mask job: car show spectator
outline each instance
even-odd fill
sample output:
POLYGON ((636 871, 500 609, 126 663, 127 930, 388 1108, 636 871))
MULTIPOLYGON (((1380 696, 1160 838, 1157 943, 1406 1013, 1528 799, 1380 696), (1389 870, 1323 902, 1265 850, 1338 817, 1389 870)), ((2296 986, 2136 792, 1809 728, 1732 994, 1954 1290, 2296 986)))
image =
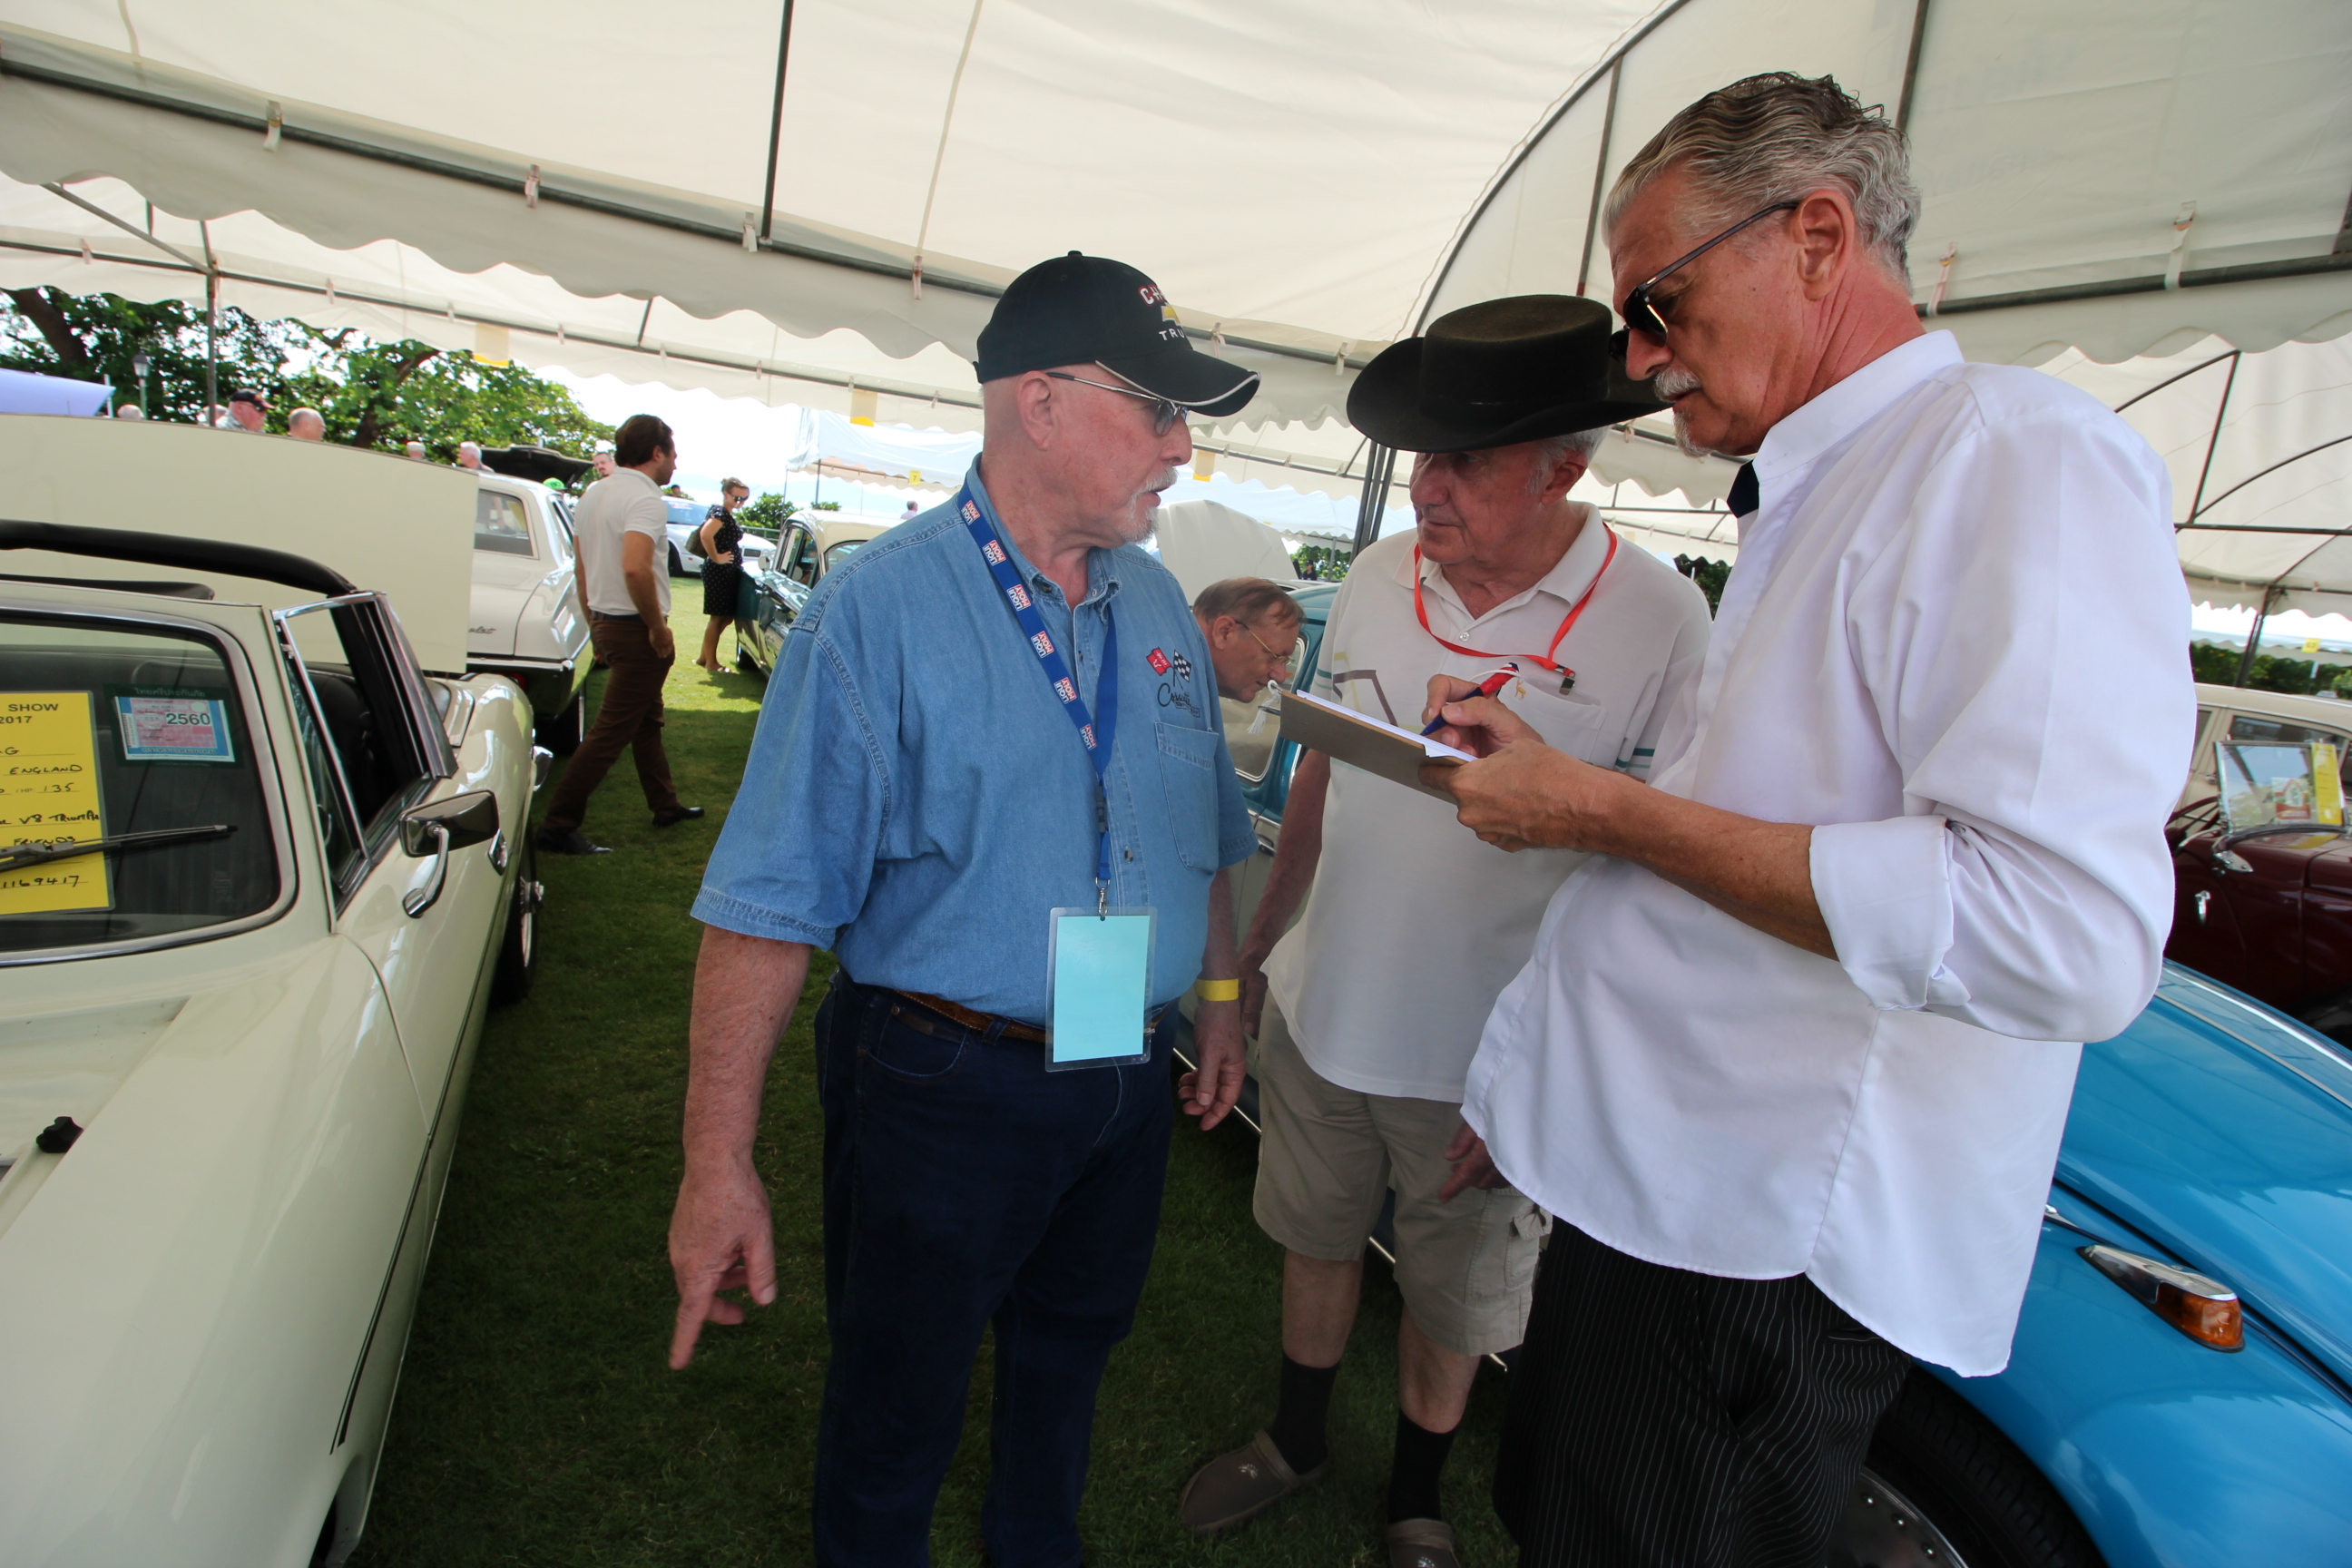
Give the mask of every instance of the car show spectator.
MULTIPOLYGON (((1202 1534, 1227 1530, 1326 1473, 1325 1415, 1359 1303, 1366 1245, 1393 1189, 1394 1277, 1401 1294, 1396 1423, 1384 1537, 1389 1562, 1456 1568, 1455 1543, 1440 1502, 1442 1474, 1481 1358, 1521 1343, 1546 1219, 1520 1191, 1447 1191, 1465 1078, 1494 999, 1525 962, 1549 900, 1587 855, 1560 849, 1511 852, 1465 840, 1447 804, 1306 751, 1292 775, 1279 847, 1242 950, 1244 1033, 1255 1034, 1262 1142, 1253 1211, 1262 1229, 1283 1247, 1279 1405, 1269 1426, 1199 1472, 1179 1503, 1185 1524, 1202 1534)), ((1433 677, 1486 678, 1507 708, 1559 749, 1631 779, 1644 779, 1660 729, 1705 655, 1710 623, 1704 597, 1665 562, 1620 541, 1590 504, 1569 500, 1606 426, 1664 406, 1612 367, 1609 309, 1584 299, 1529 295, 1454 310, 1373 359, 1349 395, 1349 421, 1372 441, 1416 454, 1410 490, 1418 526, 1369 546, 1328 613, 1314 693, 1394 724, 1421 722, 1390 698, 1417 704, 1433 677)), ((1245 656, 1276 641, 1211 636, 1245 656)))
POLYGON ((478 473, 488 472, 482 463, 482 449, 478 443, 469 439, 459 441, 457 449, 457 458, 455 466, 462 469, 478 473))
POLYGON ((137 404, 125 404, 117 407, 113 413, 113 416, 119 419, 144 419, 146 416, 143 410, 137 404))
POLYGON ((216 428, 258 434, 264 430, 268 401, 265 394, 251 388, 239 388, 232 392, 226 406, 217 413, 214 422, 216 428))
POLYGON ((292 410, 288 416, 287 434, 296 440, 322 441, 327 430, 322 414, 316 408, 302 406, 292 410))
POLYGON ((708 620, 697 665, 714 673, 722 668, 716 655, 722 630, 735 619, 742 577, 740 545, 744 531, 733 514, 750 500, 750 487, 731 476, 721 480, 721 502, 711 507, 697 535, 698 552, 706 561, 702 570, 703 609, 708 620))
POLYGON ((1003 1568, 1074 1563, 1096 1394, 1111 1350, 1129 1332, 1154 1247, 1172 1119, 1167 1089, 1178 999, 1202 975, 1197 1071, 1181 1081, 1183 1107, 1211 1128, 1233 1107, 1244 1077, 1227 867, 1250 856, 1255 840, 1206 687, 1208 655, 1177 581, 1139 546, 1192 447, 1185 415, 1236 413, 1255 393, 1256 374, 1192 350, 1155 285, 1136 268, 1074 252, 1025 271, 1006 288, 978 342, 984 447, 954 501, 886 533, 823 577, 787 637, 737 798, 692 911, 707 927, 696 979, 681 1183, 669 1237, 679 1302, 670 1364, 686 1366, 704 1323, 744 1321, 726 1289, 776 1299, 773 1226, 753 1154, 766 1068, 819 947, 840 961, 815 1022, 824 1126, 824 1280, 831 1354, 818 1423, 812 1514, 818 1563, 925 1563, 934 1503, 961 1435, 972 1357, 992 1325, 996 1352, 991 1479, 981 1527, 987 1556, 1003 1568), (1196 694, 1181 707, 1154 701, 1169 674, 1196 694))
POLYGON ((417 439, 410 439, 404 443, 404 455, 412 459, 421 461, 427 459, 427 452, 424 442, 417 439))
POLYGON ((1212 584, 1194 598, 1193 614, 1210 650, 1216 684, 1222 696, 1238 702, 1255 701, 1268 685, 1278 683, 1288 670, 1303 616, 1297 605, 1281 587, 1263 578, 1241 577, 1212 584))
POLYGON ((596 445, 591 459, 593 466, 596 479, 611 477, 615 468, 614 450, 612 443, 599 441, 596 445))
POLYGON ((1710 93, 1675 115, 1618 175, 1602 215, 1631 374, 1654 377, 1686 447, 1745 458, 1730 494, 1741 547, 1702 672, 1660 738, 1649 787, 1549 743, 1528 721, 1446 680, 1429 706, 1482 760, 1423 772, 1482 840, 1508 848, 1598 851, 1553 898, 1531 960, 1498 998, 1468 1074, 1455 1184, 1515 1186, 1554 1216, 1500 1440, 1495 1500, 1528 1564, 1820 1563, 1879 1421, 1918 1359, 1973 1378, 2003 1370, 2033 1260, 2082 1047, 2126 1027, 2152 995, 2174 902, 2165 823, 2188 769, 2195 713, 2165 461, 2098 400, 2028 367, 1965 363, 1951 334, 1923 329, 1904 262, 1919 208, 1901 129, 1831 82, 1773 72, 1710 93))
POLYGON ((552 792, 535 841, 540 849, 570 856, 610 853, 581 832, 590 797, 625 748, 630 751, 654 826, 663 828, 704 816, 704 808, 679 804, 661 736, 666 716, 661 691, 676 653, 668 618, 670 595, 666 563, 667 511, 659 489, 677 468, 676 441, 668 425, 652 415, 636 415, 623 423, 616 435, 616 472, 589 487, 572 513, 579 598, 590 613, 592 643, 610 670, 595 718, 552 792))

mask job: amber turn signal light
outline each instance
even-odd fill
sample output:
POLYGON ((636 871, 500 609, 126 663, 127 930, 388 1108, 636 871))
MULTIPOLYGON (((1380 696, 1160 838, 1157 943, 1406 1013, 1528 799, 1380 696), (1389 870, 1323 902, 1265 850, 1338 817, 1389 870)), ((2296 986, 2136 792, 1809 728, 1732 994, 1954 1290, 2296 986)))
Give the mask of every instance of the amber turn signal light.
POLYGON ((2243 1343, 2242 1307, 2234 1291, 2209 1277, 2105 1244, 2095 1244, 2078 1249, 2086 1261, 2180 1332, 2210 1348, 2227 1352, 2240 1351, 2243 1343))

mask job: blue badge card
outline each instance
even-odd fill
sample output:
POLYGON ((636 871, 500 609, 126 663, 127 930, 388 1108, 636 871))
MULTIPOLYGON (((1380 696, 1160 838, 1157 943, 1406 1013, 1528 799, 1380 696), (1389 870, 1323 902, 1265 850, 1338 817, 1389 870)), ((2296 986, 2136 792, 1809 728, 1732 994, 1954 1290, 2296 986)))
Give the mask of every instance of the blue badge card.
POLYGON ((1139 1064, 1150 1060, 1150 1041, 1145 1030, 1154 935, 1154 911, 1148 908, 1114 909, 1099 912, 1094 908, 1063 907, 1050 910, 1048 960, 1052 1010, 1048 1029, 1048 1070, 1139 1064))

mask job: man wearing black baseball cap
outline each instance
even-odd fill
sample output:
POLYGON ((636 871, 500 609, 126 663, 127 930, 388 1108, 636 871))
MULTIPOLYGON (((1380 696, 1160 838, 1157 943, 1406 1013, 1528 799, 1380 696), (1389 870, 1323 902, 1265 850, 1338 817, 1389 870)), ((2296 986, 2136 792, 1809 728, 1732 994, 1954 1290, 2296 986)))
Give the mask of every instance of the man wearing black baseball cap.
POLYGON ((1182 1082, 1184 1109, 1214 1127, 1243 1081, 1236 953, 1224 869, 1255 849, 1226 750, 1207 648, 1177 581, 1145 551, 1160 495, 1193 455, 1185 416, 1237 413, 1255 393, 1255 374, 1195 350, 1153 280, 1129 266, 1074 253, 1034 268, 1011 283, 979 341, 984 449, 951 503, 899 524, 825 576, 792 626, 733 807, 693 910, 707 927, 696 984, 682 1181, 669 1240, 680 1300, 671 1363, 683 1367, 703 1324, 743 1320, 724 1289, 775 1300, 772 1228, 752 1153, 766 1062, 799 1000, 814 950, 831 948, 840 963, 815 1018, 824 1154, 826 1305, 832 1352, 820 1418, 811 1522, 820 1564, 925 1563, 932 1506, 960 1436, 970 1372, 983 1330, 995 1332, 992 1479, 982 1531, 997 1568, 1066 1568, 1081 1559, 1076 1526, 1096 1391, 1111 1349, 1128 1331, 1153 1249, 1171 1119, 1166 1085, 1176 1000, 1196 986, 1199 1070, 1182 1082))
POLYGON ((216 416, 215 428, 254 433, 262 433, 268 404, 265 395, 252 388, 238 388, 231 393, 226 406, 216 416))

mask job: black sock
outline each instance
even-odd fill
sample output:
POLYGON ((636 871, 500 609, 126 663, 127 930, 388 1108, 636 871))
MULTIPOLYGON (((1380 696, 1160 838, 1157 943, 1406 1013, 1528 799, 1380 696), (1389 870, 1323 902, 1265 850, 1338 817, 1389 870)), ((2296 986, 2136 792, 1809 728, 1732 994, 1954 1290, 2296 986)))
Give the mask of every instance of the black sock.
POLYGON ((1392 1472, 1389 1493, 1389 1522, 1392 1524, 1410 1519, 1443 1520, 1440 1493, 1442 1471, 1454 1439, 1455 1430, 1435 1433, 1419 1426, 1401 1411, 1398 1417, 1392 1472))
POLYGON ((1314 1368, 1298 1363, 1286 1356, 1283 1357, 1278 1410, 1266 1431, 1294 1473, 1302 1475, 1320 1466, 1328 1457, 1327 1425, 1328 1411, 1338 1367, 1314 1368))

